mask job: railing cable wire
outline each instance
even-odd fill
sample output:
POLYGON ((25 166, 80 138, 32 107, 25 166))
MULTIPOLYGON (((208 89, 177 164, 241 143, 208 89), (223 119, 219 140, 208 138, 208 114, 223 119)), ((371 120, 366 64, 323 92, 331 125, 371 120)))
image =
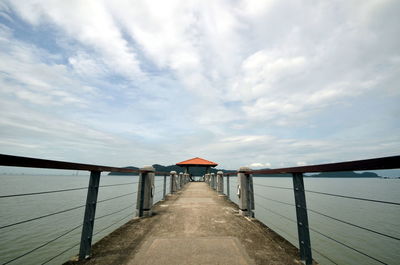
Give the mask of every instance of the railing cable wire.
POLYGON ((101 185, 98 187, 107 187, 118 186, 129 185, 133 184, 137 184, 140 182, 130 182, 128 183, 121 183, 115 184, 101 185))
POLYGON ((261 198, 272 201, 283 204, 292 206, 296 206, 294 204, 285 202, 278 200, 273 199, 268 197, 263 196, 256 193, 254 193, 255 195, 261 198))
POLYGON ((10 227, 21 224, 33 221, 47 217, 48 217, 59 214, 67 212, 81 208, 85 207, 86 205, 87 204, 83 205, 82 205, 74 207, 60 211, 48 214, 33 218, 22 221, 21 221, 6 225, 0 227, 0 229, 4 229, 5 228, 10 227))
MULTIPOLYGON (((0 230, 5 228, 10 227, 21 224, 33 221, 47 217, 67 212, 81 208, 85 207, 86 205, 87 204, 83 205, 82 205, 74 207, 60 211, 48 214, 33 218, 22 221, 17 222, 10 224, 2 226, 0 226, 0 230)), ((134 194, 138 192, 131 192, 133 193, 129 193, 113 197, 98 201, 98 203, 100 203, 115 199, 134 194)))
POLYGON ((384 262, 363 252, 337 240, 327 235, 320 232, 319 231, 309 227, 306 227, 310 230, 322 236, 335 242, 352 250, 367 257, 376 261, 382 264, 388 265, 384 262))
POLYGON ((25 256, 47 245, 57 240, 62 237, 63 237, 81 227, 82 227, 82 224, 78 225, 73 228, 60 235, 53 239, 35 248, 8 261, 4 263, 3 264, 3 265, 8 264, 25 256))
POLYGON ((399 205, 400 205, 400 203, 396 202, 392 202, 388 201, 377 200, 365 198, 356 197, 343 195, 334 194, 322 192, 309 190, 305 190, 306 192, 318 194, 330 196, 339 197, 343 198, 359 200, 373 202, 386 204, 399 205))
POLYGON ((94 236, 104 231, 110 227, 118 223, 127 218, 128 218, 128 217, 133 215, 133 213, 130 213, 130 214, 115 222, 110 225, 106 226, 108 227, 103 228, 92 235, 94 236))
MULTIPOLYGON (((52 260, 60 256, 68 251, 72 249, 80 244, 80 242, 77 243, 72 246, 61 252, 49 259, 43 263, 42 264, 42 265, 46 264, 52 260)), ((93 234, 93 236, 94 236, 102 232, 112 226, 118 223, 123 220, 132 215, 132 213, 131 213, 127 216, 126 216, 123 218, 102 229, 93 234)))
POLYGON ((51 258, 47 260, 40 265, 42 265, 46 264, 51 261, 58 257, 67 252, 75 247, 79 246, 80 244, 80 242, 77 243, 63 251, 59 253, 51 258))
POLYGON ((100 200, 96 203, 100 203, 112 200, 123 197, 137 193, 138 192, 130 192, 132 193, 128 193, 121 195, 109 198, 101 200, 100 200))
POLYGON ((17 197, 24 196, 39 195, 52 193, 65 192, 71 191, 82 190, 89 188, 87 187, 80 187, 78 188, 74 188, 58 190, 45 191, 37 192, 27 193, 17 194, 5 195, 1 195, 0 198, 4 198, 17 197))
POLYGON ((98 220, 104 218, 108 216, 110 216, 123 211, 127 209, 135 206, 135 204, 131 204, 133 205, 130 205, 119 210, 115 211, 111 213, 106 214, 95 218, 95 220, 98 220))
POLYGON ((290 218, 275 211, 271 209, 264 207, 261 205, 257 203, 254 203, 258 206, 267 211, 269 211, 283 218, 292 222, 296 224, 297 222, 294 220, 290 218))
POLYGON ((252 185, 256 186, 259 186, 272 188, 279 189, 289 190, 293 190, 293 188, 284 187, 278 186, 267 185, 255 183, 252 185))
POLYGON ((328 215, 312 209, 308 208, 305 208, 301 207, 311 212, 331 219, 348 225, 374 233, 383 236, 396 240, 400 240, 400 238, 383 233, 377 231, 361 226, 345 221, 328 215))
MULTIPOLYGON (((4 195, 0 195, 0 199, 3 198, 17 197, 26 196, 38 195, 55 193, 64 192, 74 191, 79 190, 85 190, 89 187, 76 187, 78 188, 73 188, 57 190, 44 191, 27 193, 17 194, 4 195)), ((105 187, 120 186, 125 185, 136 184, 139 182, 130 182, 128 183, 120 183, 116 184, 102 185, 98 187, 105 187)))

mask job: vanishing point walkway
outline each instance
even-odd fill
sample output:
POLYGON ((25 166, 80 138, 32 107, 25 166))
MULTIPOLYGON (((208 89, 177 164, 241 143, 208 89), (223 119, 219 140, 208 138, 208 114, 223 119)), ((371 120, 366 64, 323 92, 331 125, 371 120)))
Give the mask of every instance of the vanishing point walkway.
POLYGON ((298 251, 295 247, 255 219, 250 219, 238 214, 238 207, 223 195, 219 195, 203 182, 190 182, 181 190, 175 194, 168 195, 165 201, 162 201, 153 206, 153 217, 137 218, 132 220, 103 239, 93 246, 92 259, 77 262, 77 264, 127 264, 153 265, 158 264, 168 265, 191 264, 198 265, 202 264, 206 265, 215 264, 223 265, 250 264, 299 264, 298 251))

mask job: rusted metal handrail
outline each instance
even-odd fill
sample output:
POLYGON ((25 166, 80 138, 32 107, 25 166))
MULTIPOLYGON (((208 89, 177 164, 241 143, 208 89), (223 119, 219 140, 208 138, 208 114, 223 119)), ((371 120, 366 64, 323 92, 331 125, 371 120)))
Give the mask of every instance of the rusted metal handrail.
MULTIPOLYGON (((315 165, 272 169, 265 169, 248 171, 249 179, 252 179, 251 175, 264 174, 264 175, 273 174, 291 174, 293 181, 293 188, 295 200, 295 205, 296 211, 299 246, 300 258, 305 264, 310 265, 313 263, 309 230, 316 231, 308 226, 308 217, 304 184, 303 177, 303 173, 320 172, 355 171, 372 170, 393 169, 400 168, 400 156, 393 156, 389 157, 386 157, 353 161, 315 165)), ((383 262, 367 254, 350 247, 352 249, 383 264, 383 262)), ((238 170, 237 172, 229 172, 224 174, 229 178, 230 175, 241 174, 238 170)), ((275 187, 273 188, 290 189, 283 187, 275 187)), ((251 209, 248 203, 246 209, 251 209)), ((329 238, 339 243, 344 244, 334 239, 329 238)), ((249 195, 252 192, 247 191, 249 195)), ((332 219, 339 220, 336 217, 332 219)), ((385 234, 385 236, 394 237, 385 234)), ((355 226, 360 228, 360 226, 356 225, 355 226)), ((372 231, 369 228, 368 231, 372 231)))
MULTIPOLYGON (((323 172, 352 171, 375 170, 389 169, 393 169, 400 168, 400 156, 391 156, 389 157, 376 158, 370 159, 360 160, 341 162, 335 163, 321 164, 305 166, 283 168, 255 170, 251 171, 251 174, 269 174, 300 173, 323 172)), ((230 172, 223 175, 236 175, 238 172, 230 172)))
POLYGON ((41 159, 36 158, 16 156, 10 155, 0 154, 0 166, 11 166, 20 167, 39 168, 54 169, 75 170, 79 170, 105 172, 113 172, 136 173, 140 173, 140 170, 125 168, 113 167, 98 165, 88 164, 74 163, 61 161, 41 159))

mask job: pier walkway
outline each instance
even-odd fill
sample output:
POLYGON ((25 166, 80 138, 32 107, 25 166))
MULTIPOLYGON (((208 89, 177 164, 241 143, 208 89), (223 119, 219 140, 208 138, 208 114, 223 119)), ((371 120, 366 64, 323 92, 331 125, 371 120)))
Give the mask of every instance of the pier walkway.
POLYGON ((223 195, 219 195, 204 182, 190 182, 179 192, 167 196, 165 201, 161 201, 153 206, 153 217, 135 218, 94 245, 91 259, 78 262, 75 264, 153 264, 177 265, 182 264, 228 264, 232 265, 239 264, 299 264, 298 251, 295 247, 257 220, 248 218, 238 214, 238 207, 223 195))

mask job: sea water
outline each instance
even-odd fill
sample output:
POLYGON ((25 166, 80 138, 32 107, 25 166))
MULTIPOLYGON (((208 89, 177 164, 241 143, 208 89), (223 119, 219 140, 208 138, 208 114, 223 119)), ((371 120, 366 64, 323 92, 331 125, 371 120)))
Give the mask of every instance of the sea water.
MULTIPOLYGON (((306 192, 307 207, 338 219, 400 238, 400 206, 347 199, 306 192)), ((68 212, 6 228, 0 230, 0 264, 5 263, 50 241, 80 225, 83 219, 84 207, 68 212)), ((292 178, 274 178, 254 177, 255 204, 255 214, 257 218, 294 245, 298 247, 297 226, 292 220, 296 220, 295 207, 277 201, 294 204, 294 197, 292 189, 279 189, 261 186, 265 185, 292 188, 292 178)), ((357 228, 308 211, 309 227, 388 264, 400 264, 400 245, 398 241, 357 228)), ((6 225, 85 204, 87 191, 83 190, 7 198, 0 198, 0 226, 6 225)), ((304 178, 306 190, 310 190, 387 201, 400 202, 400 179, 354 179, 332 178, 304 178)), ((0 175, 0 195, 27 193, 40 191, 87 187, 89 175, 73 176, 45 175, 0 175)), ((137 194, 132 194, 98 203, 96 217, 106 216, 95 221, 93 244, 134 217, 137 194)), ((12 262, 9 264, 40 264, 61 253, 63 253, 46 264, 61 264, 79 252, 81 226, 72 232, 27 255, 12 262)), ((381 264, 310 230, 313 257, 321 264, 381 264)), ((137 191, 138 176, 111 176, 102 174, 100 185, 128 183, 120 186, 100 187, 98 201, 100 201, 137 191)), ((163 177, 155 177, 155 202, 162 200, 163 177)), ((237 177, 230 177, 230 199, 237 203, 237 177)), ((169 193, 169 179, 166 186, 169 193)), ((225 179, 225 194, 227 192, 225 179)))

